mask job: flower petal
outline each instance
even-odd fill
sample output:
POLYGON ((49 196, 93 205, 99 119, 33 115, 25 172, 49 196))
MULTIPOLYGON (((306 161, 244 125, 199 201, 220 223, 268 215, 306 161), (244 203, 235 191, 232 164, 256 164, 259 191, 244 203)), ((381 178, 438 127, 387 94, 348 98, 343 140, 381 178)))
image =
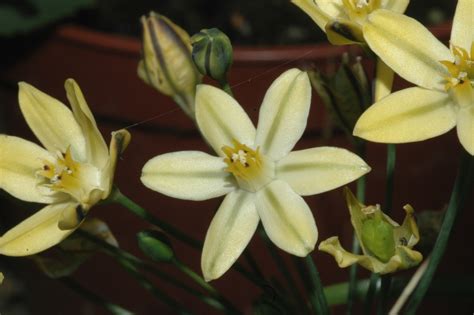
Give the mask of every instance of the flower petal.
POLYGON ((144 185, 151 189, 175 198, 190 200, 204 200, 221 196, 230 192, 235 189, 236 185, 232 176, 225 170, 227 166, 222 158, 215 157, 203 152, 193 151, 183 151, 179 152, 169 153, 157 156, 148 161, 143 168, 142 173, 141 180, 144 185))
POLYGON ((290 69, 282 74, 275 80, 267 91, 260 109, 259 116, 256 139, 256 145, 261 147, 263 153, 269 157, 276 161, 288 154, 302 135, 305 129, 309 112, 311 100, 311 85, 307 74, 297 69, 290 69))
POLYGON ((76 121, 71 111, 63 104, 56 99, 44 93, 32 86, 24 82, 19 82, 19 102, 21 110, 28 124, 33 132, 46 149, 52 153, 59 151, 65 152, 70 145, 75 159, 82 161, 86 160, 86 152, 85 139, 80 127, 76 121))
POLYGON ((382 3, 382 7, 385 9, 399 13, 404 13, 410 1, 411 0, 388 0, 384 2, 386 3, 382 3))
POLYGON ((381 9, 375 11, 369 15, 368 20, 363 27, 364 38, 372 50, 390 67, 398 74, 405 79, 419 86, 431 89, 435 88, 441 90, 444 88, 444 78, 447 73, 447 69, 439 62, 442 60, 453 60, 450 50, 446 47, 427 30, 424 26, 414 19, 400 14, 381 9))
POLYGON ((103 171, 102 179, 105 181, 101 184, 104 188, 102 199, 104 199, 108 197, 111 191, 113 184, 115 172, 117 161, 119 157, 127 147, 131 140, 131 136, 129 132, 124 129, 112 132, 111 136, 110 149, 109 147, 110 156, 107 164, 103 171))
POLYGON ((319 147, 298 151, 294 151, 278 162, 277 166, 276 175, 279 179, 286 181, 296 193, 303 196, 316 194, 331 190, 353 181, 370 171, 370 167, 360 158, 356 154, 344 149, 332 147, 319 147))
POLYGON ((267 234, 274 244, 283 250, 294 255, 303 257, 313 250, 318 237, 318 232, 312 212, 304 200, 292 190, 288 184, 281 180, 275 180, 257 193, 256 204, 258 212, 264 227, 267 234))
POLYGON ((450 43, 453 45, 458 46, 463 48, 467 51, 470 51, 471 45, 474 41, 474 2, 471 0, 458 0, 455 14, 452 27, 450 43))
POLYGON ((67 97, 71 105, 74 116, 80 127, 85 138, 86 144, 87 161, 100 169, 104 167, 108 159, 108 148, 100 132, 97 127, 96 122, 88 106, 81 90, 77 83, 72 79, 67 79, 65 83, 65 88, 67 93, 67 97))
POLYGON ((62 230, 57 226, 64 211, 68 211, 68 209, 75 209, 78 204, 69 202, 49 205, 45 207, 17 225, 4 234, 0 239, 0 253, 9 256, 21 256, 32 255, 47 249, 59 243, 75 230, 62 230))
POLYGON ((52 161, 53 158, 49 152, 37 145, 26 140, 16 137, 4 135, 0 135, 0 188, 17 198, 28 202, 51 203, 58 200, 58 195, 43 195, 38 188, 39 181, 36 176, 36 172, 42 169, 44 165, 44 161, 52 161))
POLYGON ((469 107, 460 109, 457 115, 457 131, 458 137, 465 150, 474 156, 474 106, 469 107))
POLYGON ((201 265, 205 280, 208 281, 218 278, 229 269, 242 253, 252 237, 259 223, 259 217, 255 207, 254 195, 242 190, 237 190, 228 194, 219 208, 213 219, 207 232, 202 254, 201 265))
POLYGON ((225 156, 224 152, 221 150, 223 146, 233 146, 232 140, 235 140, 250 147, 254 146, 255 136, 255 128, 249 117, 235 99, 234 99, 225 92, 219 89, 209 85, 198 85, 196 96, 196 118, 199 128, 203 135, 219 156, 225 156))
POLYGON ((319 250, 327 253, 333 256, 340 268, 344 268, 356 263, 375 273, 384 274, 391 273, 402 269, 406 269, 418 265, 423 258, 420 253, 405 246, 397 246, 395 255, 386 263, 384 263, 369 255, 358 255, 350 253, 343 248, 340 243, 338 237, 332 237, 320 243, 319 250))
MULTIPOLYGON (((323 10, 324 7, 328 7, 328 11, 335 12, 335 7, 325 6, 322 8, 321 6, 317 5, 311 0, 292 0, 291 2, 297 6, 307 14, 309 15, 312 20, 316 23, 321 30, 325 31, 325 25, 334 17, 329 15, 325 12, 323 10)), ((322 2, 321 0, 317 2, 322 2)))
POLYGON ((386 143, 402 143, 420 141, 431 138, 445 133, 451 129, 456 125, 456 117, 451 99, 447 93, 415 87, 399 91, 388 96, 371 106, 359 119, 355 126, 353 134, 370 141, 386 143))

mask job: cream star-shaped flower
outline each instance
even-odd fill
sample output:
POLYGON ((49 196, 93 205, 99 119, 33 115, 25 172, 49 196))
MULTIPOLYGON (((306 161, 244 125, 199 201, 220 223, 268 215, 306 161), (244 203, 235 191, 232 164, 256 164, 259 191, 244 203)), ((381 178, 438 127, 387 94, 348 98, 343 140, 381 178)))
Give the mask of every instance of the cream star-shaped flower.
POLYGON ((364 37, 363 26, 371 14, 379 9, 385 9, 400 13, 405 12, 410 0, 293 0, 291 1, 312 18, 312 19, 327 35, 329 41, 335 45, 342 45, 365 42, 364 37))
POLYGON ((240 105, 231 97, 220 89, 207 85, 198 86, 196 101, 196 121, 201 132, 218 156, 212 156, 204 152, 190 151, 177 152, 160 155, 147 162, 143 169, 142 182, 151 189, 176 198, 191 200, 203 200, 226 195, 211 223, 205 239, 201 263, 204 276, 208 281, 219 277, 230 268, 248 244, 260 221, 269 237, 279 248, 298 256, 305 256, 314 249, 318 234, 311 210, 301 196, 317 194, 336 188, 356 179, 369 171, 370 167, 356 155, 344 149, 329 147, 322 147, 290 152, 303 133, 310 108, 311 88, 307 74, 297 69, 290 69, 275 80, 267 92, 260 110, 257 129, 240 105))
POLYGON ((371 49, 389 66, 403 78, 419 86, 398 91, 374 104, 361 116, 354 129, 354 135, 371 141, 387 143, 400 143, 420 141, 444 134, 456 126, 459 140, 464 148, 472 155, 474 154, 474 0, 459 0, 457 6, 450 39, 451 50, 434 37, 426 28, 414 19, 381 9, 371 15, 364 27, 365 38, 371 49))
POLYGON ((125 149, 130 139, 130 134, 125 130, 113 132, 109 150, 99 131, 93 116, 79 87, 74 80, 68 79, 65 84, 68 99, 72 107, 72 111, 59 101, 24 82, 19 83, 19 98, 20 108, 29 126, 44 148, 34 143, 14 136, 0 135, 0 187, 13 196, 24 201, 49 204, 42 209, 5 233, 0 239, 0 254, 12 256, 22 256, 35 254, 59 243, 78 227, 91 207, 110 194, 118 155, 125 149))

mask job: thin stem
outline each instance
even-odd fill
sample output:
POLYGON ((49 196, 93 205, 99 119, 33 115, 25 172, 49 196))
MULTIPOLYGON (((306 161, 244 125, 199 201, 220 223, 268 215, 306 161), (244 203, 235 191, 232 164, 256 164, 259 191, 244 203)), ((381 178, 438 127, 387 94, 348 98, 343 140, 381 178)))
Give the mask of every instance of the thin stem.
MULTIPOLYGON (((120 190, 115 186, 109 198, 110 201, 115 202, 126 208, 139 217, 163 230, 163 231, 192 248, 200 251, 203 247, 203 243, 194 239, 181 231, 172 225, 156 217, 119 191, 120 190)), ((248 271, 238 263, 236 263, 232 266, 247 279, 251 282, 260 287, 265 281, 259 277, 248 271)))
POLYGON ((471 191, 474 181, 474 157, 465 151, 463 150, 461 162, 452 192, 449 203, 442 225, 432 252, 430 261, 426 270, 408 302, 406 309, 406 315, 414 315, 429 288, 436 270, 442 258, 446 248, 452 228, 458 213, 464 204, 464 201, 466 197, 471 191))
POLYGON ((221 86, 222 89, 228 94, 233 97, 233 93, 231 88, 227 80, 224 80, 226 81, 219 82, 221 86))
POLYGON ((263 229, 259 228, 259 233, 265 244, 270 254, 278 269, 281 273, 286 281, 287 285, 290 290, 292 303, 294 308, 298 309, 302 305, 306 302, 303 299, 301 294, 298 292, 296 283, 292 276, 290 271, 287 265, 277 251, 273 244, 268 237, 268 236, 263 229))
POLYGON ((363 314, 367 315, 371 314, 373 304, 375 295, 376 290, 377 292, 377 287, 379 283, 380 278, 378 274, 374 273, 372 273, 370 277, 370 280, 368 290, 367 290, 364 302, 364 312, 363 314))
POLYGON ((225 311, 226 307, 223 303, 214 297, 210 297, 195 289, 191 288, 179 281, 174 277, 159 269, 153 264, 147 262, 122 249, 115 247, 96 237, 82 230, 77 230, 76 233, 78 233, 90 241, 101 247, 102 250, 107 254, 119 260, 126 260, 147 272, 154 275, 172 285, 183 290, 209 305, 221 311, 225 311))
MULTIPOLYGON (((350 268, 349 278, 348 297, 346 312, 347 315, 351 315, 354 302, 355 290, 356 290, 357 274, 358 264, 353 264, 350 268)), ((361 203, 365 203, 366 185, 366 176, 364 175, 357 180, 357 198, 361 203)), ((364 159, 366 154, 366 148, 365 141, 356 139, 356 150, 359 156, 364 159)), ((353 235, 352 249, 352 253, 359 254, 360 250, 360 245, 355 231, 353 235)))
POLYGON ((110 302, 99 296, 81 285, 72 278, 68 277, 64 277, 57 279, 60 281, 66 286, 80 295, 93 303, 106 309, 111 313, 115 315, 130 315, 135 314, 116 304, 110 302))
POLYGON ((315 306, 316 314, 321 315, 326 315, 330 314, 327 301, 322 283, 320 278, 319 273, 311 255, 308 255, 304 258, 309 272, 313 288, 313 292, 309 292, 317 297, 317 302, 315 306))
POLYGON ((377 304, 377 315, 381 315, 386 314, 387 306, 389 295, 392 277, 391 274, 386 274, 388 275, 381 276, 381 285, 380 296, 379 300, 377 304))
POLYGON ((191 247, 196 249, 201 250, 202 246, 201 242, 192 238, 186 234, 182 232, 170 224, 158 218, 140 206, 123 194, 120 191, 116 186, 113 190, 109 199, 119 204, 128 209, 137 216, 158 227, 170 235, 186 244, 191 247))

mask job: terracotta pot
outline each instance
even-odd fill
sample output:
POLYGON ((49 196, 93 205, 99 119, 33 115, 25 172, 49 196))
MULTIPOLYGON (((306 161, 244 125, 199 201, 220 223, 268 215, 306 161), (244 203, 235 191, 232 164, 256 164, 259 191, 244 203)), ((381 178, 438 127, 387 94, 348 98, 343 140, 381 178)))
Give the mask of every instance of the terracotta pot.
MULTIPOLYGON (((208 150, 192 123, 168 97, 163 96, 143 83, 135 74, 140 52, 139 40, 99 33, 72 26, 60 28, 40 47, 28 57, 1 74, 1 79, 9 82, 26 81, 67 103, 63 86, 65 78, 72 77, 79 82, 105 136, 114 130, 138 123, 129 129, 132 134, 132 141, 119 164, 117 172, 117 184, 123 192, 161 218, 175 225, 202 241, 210 221, 221 200, 217 199, 204 202, 190 202, 172 199, 146 189, 139 181, 141 168, 148 159, 161 153, 185 150, 208 150)), ((440 209, 447 203, 454 178, 461 148, 454 131, 440 137, 420 143, 398 145, 397 170, 395 176, 394 215, 397 220, 402 220, 402 206, 409 202, 416 210, 440 209)), ((237 99, 245 108, 255 123, 260 103, 269 84, 287 68, 313 66, 328 71, 337 65, 343 52, 349 49, 354 53, 360 53, 356 48, 336 47, 323 44, 311 46, 264 48, 237 47, 230 81, 237 99)), ((170 313, 169 309, 157 302, 108 257, 98 255, 81 267, 75 278, 90 289, 141 314, 170 313)), ((348 212, 344 204, 341 188, 331 192, 306 198, 312 209, 318 225, 321 240, 334 235, 339 235, 344 245, 350 247, 352 232, 348 212)), ((35 313, 60 314, 85 314, 87 309, 93 308, 96 313, 104 313, 86 302, 80 301, 56 282, 34 274, 34 281, 27 283, 35 313)), ((90 213, 108 222, 123 248, 140 255, 136 245, 135 233, 148 226, 120 206, 97 206, 90 213)), ((307 129, 303 138, 297 145, 298 149, 326 145, 352 148, 344 136, 339 134, 329 139, 322 138, 322 131, 327 119, 321 102, 315 93, 307 129)), ((224 277, 212 283, 218 288, 244 312, 251 313, 251 302, 262 292, 233 271, 229 271, 224 277)), ((385 144, 368 144, 367 161, 373 170, 368 176, 367 203, 384 203, 385 144)), ((34 140, 18 109, 16 90, 4 90, 7 132, 34 140)), ((338 269, 332 258, 315 250, 313 254, 325 284, 347 280, 348 271, 338 269)), ((281 279, 281 275, 259 238, 255 236, 249 247, 266 275, 281 279)), ((449 271, 449 262, 459 272, 468 272, 473 260, 472 250, 456 252, 456 246, 450 246, 441 272, 449 271)), ((157 284, 199 314, 213 314, 213 310, 180 291, 164 284, 157 280, 157 284)), ((174 240, 174 247, 179 258, 200 273, 200 254, 174 240)), ((454 232, 451 245, 467 236, 472 198, 454 232)), ((442 40, 448 40, 450 26, 435 29, 442 40)), ((188 280, 173 269, 165 266, 165 270, 184 281, 188 280)), ((288 255, 284 254, 286 262, 291 263, 288 255)), ((397 89, 405 84, 399 81, 397 89)))

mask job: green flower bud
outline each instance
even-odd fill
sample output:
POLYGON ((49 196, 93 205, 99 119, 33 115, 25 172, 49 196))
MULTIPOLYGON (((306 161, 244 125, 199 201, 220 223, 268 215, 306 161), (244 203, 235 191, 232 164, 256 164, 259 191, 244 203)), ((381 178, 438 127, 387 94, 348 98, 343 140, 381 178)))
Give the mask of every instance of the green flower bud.
POLYGON ((143 16, 141 19, 143 30, 142 42, 143 46, 142 51, 143 57, 138 66, 138 76, 148 84, 152 86, 164 94, 172 97, 184 111, 194 119, 194 101, 196 85, 201 82, 201 77, 194 64, 191 57, 191 43, 189 35, 182 29, 167 18, 152 11, 148 17, 143 16))
POLYGON ((371 89, 368 83, 368 79, 358 57, 354 63, 350 62, 347 54, 344 54, 341 65, 335 73, 331 75, 326 75, 316 71, 310 71, 308 72, 312 86, 317 92, 331 116, 336 125, 345 131, 348 135, 352 135, 353 128, 359 118, 371 102, 371 89))
POLYGON ((145 230, 137 233, 137 238, 139 247, 142 251, 145 254, 154 261, 163 262, 167 262, 171 261, 174 257, 174 253, 171 244, 168 239, 164 233, 158 230, 145 230))
POLYGON ((232 64, 233 60, 233 54, 231 42, 225 33, 216 28, 205 29, 196 34, 191 37, 192 47, 192 57, 194 62, 201 74, 207 75, 221 83, 227 82, 226 75, 232 64))
POLYGON ((418 265, 421 261, 423 257, 419 252, 412 249, 414 245, 418 243, 419 239, 419 232, 413 215, 414 211, 412 207, 408 205, 405 206, 406 216, 402 225, 398 224, 380 210, 380 206, 366 206, 359 202, 347 187, 344 192, 351 217, 351 222, 361 245, 362 253, 361 255, 348 252, 340 244, 338 237, 334 236, 320 243, 319 249, 332 255, 338 263, 339 267, 343 268, 356 263, 373 272, 382 274, 391 273, 402 269, 406 269, 418 265))
POLYGON ((385 220, 379 207, 367 207, 375 212, 368 214, 362 223, 361 234, 361 240, 368 252, 384 262, 388 262, 395 253, 394 229, 392 225, 385 220))

